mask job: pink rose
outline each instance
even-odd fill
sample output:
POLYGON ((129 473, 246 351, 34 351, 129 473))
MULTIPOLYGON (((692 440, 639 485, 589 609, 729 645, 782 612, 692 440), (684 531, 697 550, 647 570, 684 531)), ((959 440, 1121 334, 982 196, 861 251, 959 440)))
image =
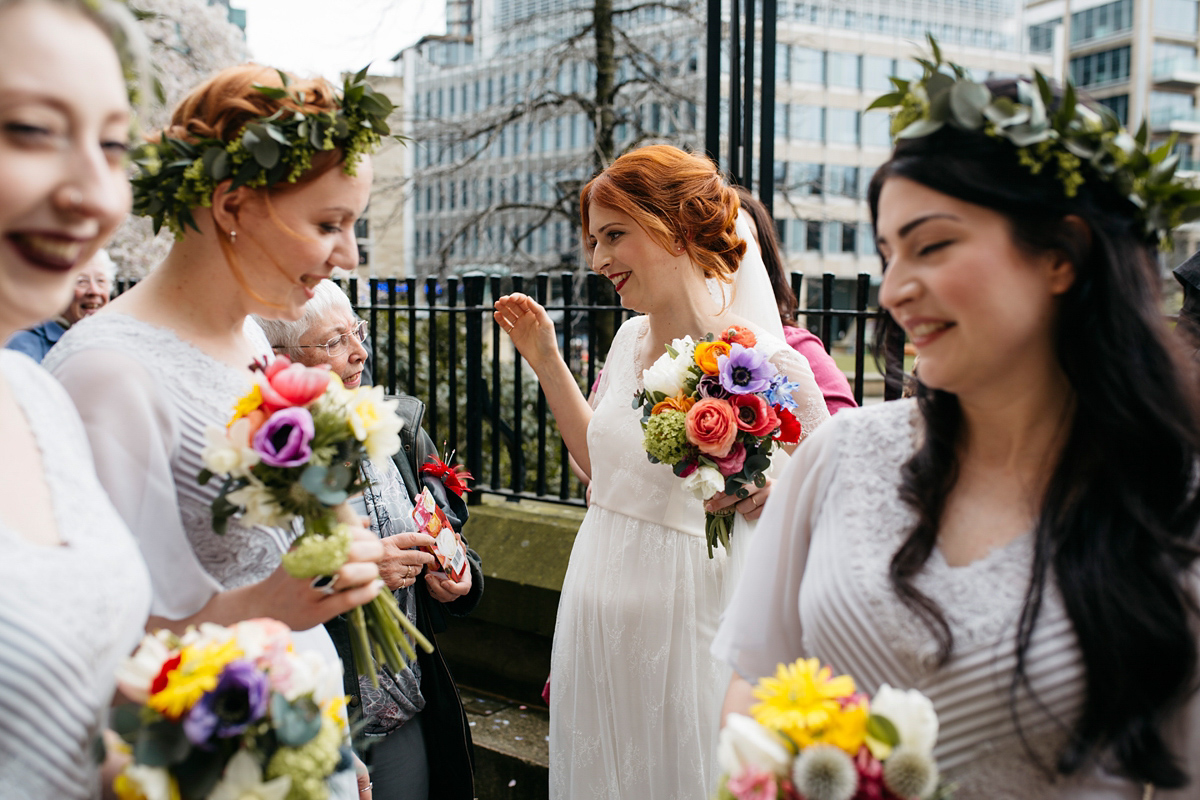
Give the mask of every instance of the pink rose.
POLYGON ((727 477, 741 472, 744 466, 746 458, 746 447, 740 442, 736 442, 731 448, 727 456, 715 459, 718 471, 724 476, 727 477))
POLYGON ((733 408, 728 401, 714 398, 703 398, 690 408, 685 419, 686 438, 703 453, 718 458, 727 456, 738 432, 737 420, 733 408))
POLYGON ((739 800, 776 800, 777 794, 777 787, 774 775, 767 771, 750 765, 737 775, 729 778, 725 787, 739 800))
POLYGON ((760 396, 756 394, 735 395, 731 398, 736 416, 738 428, 756 437, 763 437, 774 431, 779 425, 780 420, 772 407, 760 396))
POLYGON ((263 400, 263 406, 270 411, 297 406, 306 406, 321 396, 327 388, 330 378, 330 366, 325 364, 315 367, 307 367, 298 363, 292 363, 286 356, 280 355, 264 368, 258 381, 263 400))

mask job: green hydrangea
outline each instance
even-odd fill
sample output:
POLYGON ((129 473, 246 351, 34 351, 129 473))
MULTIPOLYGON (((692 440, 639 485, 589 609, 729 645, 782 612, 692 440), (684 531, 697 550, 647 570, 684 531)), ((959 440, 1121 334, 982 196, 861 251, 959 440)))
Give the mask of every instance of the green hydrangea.
POLYGON ((294 548, 284 555, 282 559, 283 565, 290 575, 300 578, 310 578, 335 573, 346 561, 353 538, 349 526, 337 525, 331 534, 327 536, 311 533, 302 536, 297 542, 294 548))
POLYGON ((673 466, 685 457, 687 445, 685 423, 686 415, 683 411, 667 410, 649 417, 644 426, 644 447, 647 453, 661 462, 673 466))
POLYGON ((270 780, 287 775, 291 777, 291 788, 285 800, 327 800, 329 793, 326 778, 332 774, 340 759, 340 749, 342 742, 342 730, 330 719, 325 717, 318 735, 300 747, 280 747, 268 762, 266 776, 270 780))

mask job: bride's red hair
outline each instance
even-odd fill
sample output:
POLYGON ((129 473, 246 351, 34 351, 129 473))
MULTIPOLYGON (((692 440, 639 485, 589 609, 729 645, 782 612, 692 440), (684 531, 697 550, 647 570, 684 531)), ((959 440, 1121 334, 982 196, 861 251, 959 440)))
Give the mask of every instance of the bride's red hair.
POLYGON ((737 193, 724 182, 715 167, 708 159, 669 145, 649 145, 623 155, 586 185, 581 194, 581 215, 585 243, 588 237, 590 205, 594 203, 629 215, 664 249, 672 251, 677 241, 686 248, 692 261, 702 268, 705 277, 729 282, 746 250, 746 243, 735 233, 735 222, 740 203, 737 193))

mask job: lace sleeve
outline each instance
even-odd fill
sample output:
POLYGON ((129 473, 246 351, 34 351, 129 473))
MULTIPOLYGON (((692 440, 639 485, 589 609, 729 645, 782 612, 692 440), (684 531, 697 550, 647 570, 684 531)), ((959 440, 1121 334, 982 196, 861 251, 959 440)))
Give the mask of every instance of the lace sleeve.
POLYGON ((801 385, 792 392, 797 405, 793 413, 801 425, 801 438, 802 442, 821 425, 831 418, 822 390, 817 383, 812 369, 807 359, 789 346, 785 346, 770 356, 771 362, 791 381, 801 385))
POLYGON ((153 594, 151 614, 171 618, 187 617, 203 607, 221 587, 200 565, 184 529, 171 462, 178 445, 179 435, 172 410, 156 380, 135 357, 113 350, 90 347, 54 364, 53 372, 70 395, 78 409, 92 449, 98 477, 136 539, 152 576, 153 594))
POLYGON ((723 614, 711 651, 714 657, 730 664, 740 677, 753 680, 773 673, 777 664, 794 660, 804 654, 802 629, 799 608, 800 585, 805 572, 813 526, 836 467, 838 425, 827 425, 795 452, 776 482, 747 553, 747 564, 730 603, 723 614))

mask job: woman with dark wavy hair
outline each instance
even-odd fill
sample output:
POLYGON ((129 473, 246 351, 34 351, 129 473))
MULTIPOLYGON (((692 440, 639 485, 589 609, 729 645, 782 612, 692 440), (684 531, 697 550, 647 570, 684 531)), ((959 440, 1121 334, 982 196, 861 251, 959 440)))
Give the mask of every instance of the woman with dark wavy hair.
POLYGON ((1194 202, 1109 115, 1028 80, 972 84, 964 73, 926 69, 924 105, 911 92, 896 93, 898 146, 872 180, 869 201, 885 270, 880 303, 916 346, 922 363, 917 397, 839 415, 802 446, 777 485, 758 532, 779 552, 779 561, 740 584, 713 649, 737 671, 725 705, 729 711, 749 705, 748 682, 799 656, 818 657, 870 694, 882 683, 919 689, 930 697, 942 723, 934 756, 964 798, 1195 798, 1200 771, 1200 734, 1197 723, 1196 579, 1200 429, 1193 371, 1165 326, 1159 306, 1155 244, 1194 202), (967 105, 938 104, 943 90, 967 105))

